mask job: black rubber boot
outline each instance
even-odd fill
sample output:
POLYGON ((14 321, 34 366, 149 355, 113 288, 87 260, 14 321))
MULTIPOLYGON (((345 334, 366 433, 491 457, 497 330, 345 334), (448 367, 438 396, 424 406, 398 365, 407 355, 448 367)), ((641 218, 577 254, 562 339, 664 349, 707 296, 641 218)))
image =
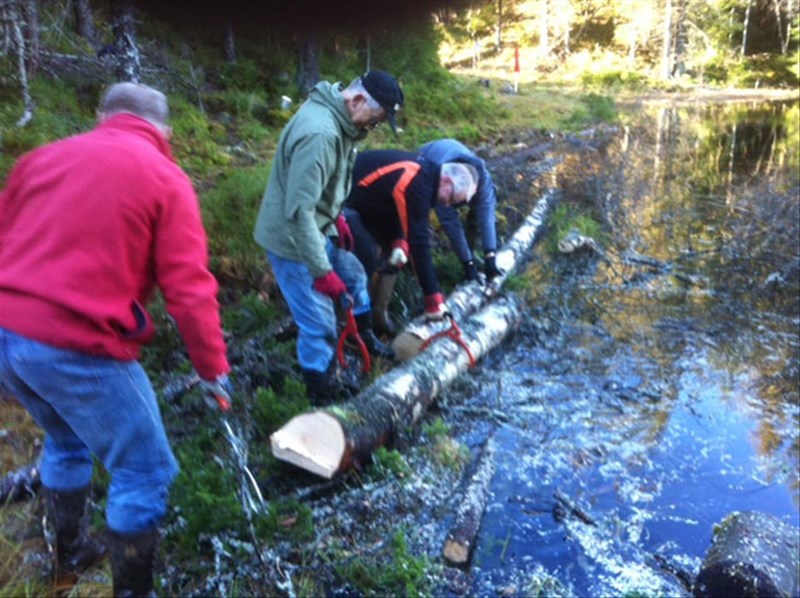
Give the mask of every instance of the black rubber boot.
POLYGON ((104 557, 106 553, 106 546, 91 536, 88 531, 88 510, 90 485, 83 488, 70 491, 58 491, 48 488, 43 488, 46 506, 46 514, 55 537, 55 565, 54 578, 59 579, 80 575, 84 571, 104 557))
POLYGON ((359 333, 370 354, 374 356, 390 360, 395 360, 395 352, 392 347, 380 341, 374 333, 372 325, 372 312, 368 312, 355 317, 359 333))
POLYGON ((348 380, 341 371, 335 358, 326 372, 320 372, 302 369, 302 374, 306 387, 308 396, 314 404, 329 404, 335 401, 347 400, 358 393, 360 389, 357 382, 348 380))
POLYGON ((397 273, 390 273, 378 272, 375 276, 372 284, 370 288, 370 293, 373 309, 373 319, 374 329, 380 332, 393 336, 397 334, 398 330, 396 325, 389 314, 389 306, 397 277, 397 273))
POLYGON ((133 534, 121 534, 109 529, 108 538, 113 578, 113 592, 115 597, 122 598, 145 596, 155 596, 153 589, 153 564, 158 535, 156 528, 133 534))

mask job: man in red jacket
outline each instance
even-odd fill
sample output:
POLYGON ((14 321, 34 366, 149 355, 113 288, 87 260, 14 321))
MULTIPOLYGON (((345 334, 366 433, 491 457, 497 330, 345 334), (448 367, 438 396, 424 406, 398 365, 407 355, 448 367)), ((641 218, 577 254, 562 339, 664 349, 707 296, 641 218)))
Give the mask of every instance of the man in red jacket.
POLYGON ((145 307, 157 284, 186 345, 206 398, 230 398, 229 369, 220 321, 216 281, 208 269, 207 243, 198 201, 189 179, 173 159, 170 151, 167 97, 144 85, 122 82, 111 86, 102 99, 98 126, 93 131, 48 144, 20 158, 0 196, 0 386, 23 404, 46 433, 40 471, 49 515, 56 532, 56 575, 79 573, 103 555, 106 549, 87 535, 86 509, 94 454, 111 474, 106 511, 115 595, 145 595, 153 591, 152 567, 158 524, 166 512, 167 492, 178 470, 166 436, 153 388, 138 360, 140 346, 152 337, 153 323, 145 307))

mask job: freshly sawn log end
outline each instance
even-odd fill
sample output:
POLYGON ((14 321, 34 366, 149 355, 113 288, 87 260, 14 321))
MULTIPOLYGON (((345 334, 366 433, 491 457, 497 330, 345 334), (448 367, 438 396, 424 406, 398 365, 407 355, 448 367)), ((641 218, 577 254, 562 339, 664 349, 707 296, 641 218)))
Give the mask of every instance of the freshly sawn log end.
POLYGON ((317 475, 330 479, 337 473, 346 450, 345 435, 340 422, 333 416, 323 411, 316 411, 296 416, 270 436, 271 450, 276 458, 293 464, 317 475))
POLYGON ((425 339, 414 333, 413 330, 404 330, 399 333, 392 342, 392 347, 395 351, 396 359, 401 362, 405 362, 419 354, 425 339))
POLYGON ((470 547, 469 542, 460 542, 452 538, 448 538, 443 549, 443 554, 447 560, 449 562, 454 565, 464 565, 468 561, 470 553, 470 547))

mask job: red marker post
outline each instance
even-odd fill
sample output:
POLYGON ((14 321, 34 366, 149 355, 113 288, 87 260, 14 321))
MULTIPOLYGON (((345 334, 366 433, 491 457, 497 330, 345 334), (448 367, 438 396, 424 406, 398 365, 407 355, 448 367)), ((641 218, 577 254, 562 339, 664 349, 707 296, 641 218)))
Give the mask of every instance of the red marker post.
POLYGON ((520 64, 519 47, 515 45, 514 56, 514 92, 518 93, 519 80, 520 74, 520 64))

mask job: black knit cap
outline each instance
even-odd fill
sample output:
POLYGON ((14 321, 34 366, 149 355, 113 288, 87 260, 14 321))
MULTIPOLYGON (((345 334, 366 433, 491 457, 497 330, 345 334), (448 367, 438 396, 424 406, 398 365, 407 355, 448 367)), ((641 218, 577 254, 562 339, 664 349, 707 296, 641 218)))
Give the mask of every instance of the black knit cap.
POLYGON ((396 79, 391 75, 384 71, 378 70, 371 70, 362 76, 362 83, 367 92, 377 101, 387 114, 387 119, 391 127, 395 134, 397 133, 396 120, 396 114, 400 109, 404 102, 404 95, 396 79))

